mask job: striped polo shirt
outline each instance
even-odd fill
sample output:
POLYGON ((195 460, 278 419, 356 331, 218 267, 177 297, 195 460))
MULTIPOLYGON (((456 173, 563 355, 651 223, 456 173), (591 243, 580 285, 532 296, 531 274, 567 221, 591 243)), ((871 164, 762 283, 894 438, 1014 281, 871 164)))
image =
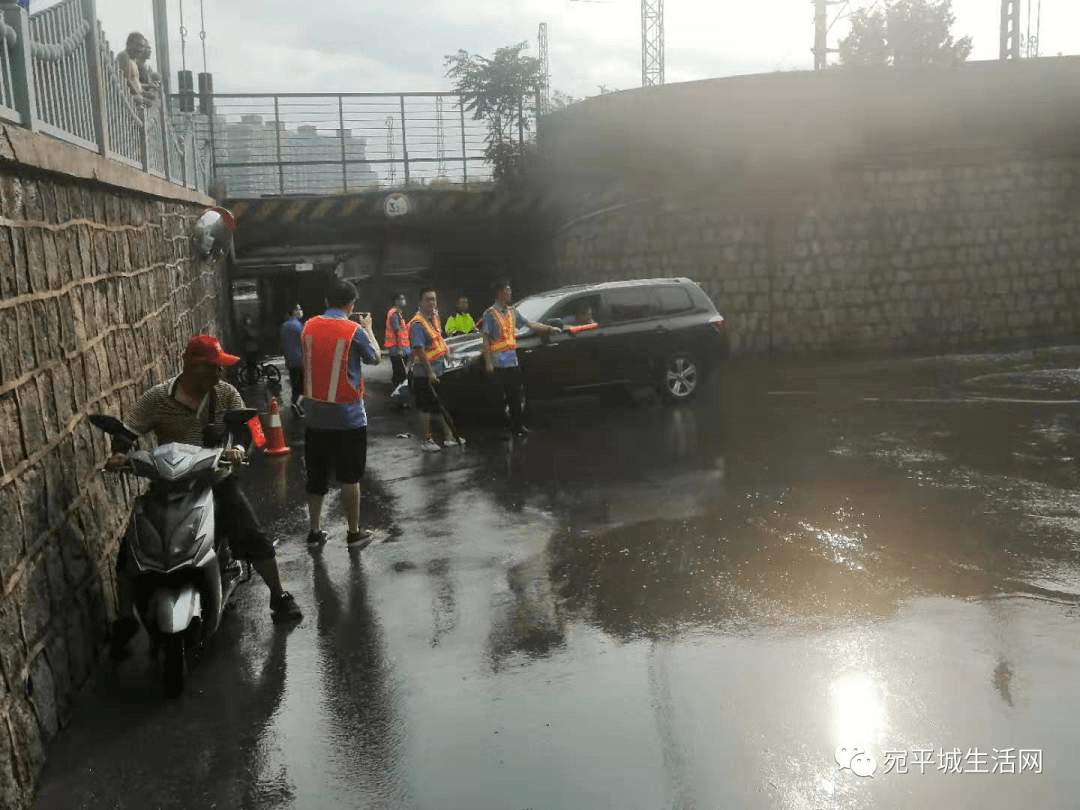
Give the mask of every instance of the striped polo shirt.
MULTIPOLYGON (((209 423, 209 394, 204 397, 198 410, 193 410, 174 397, 179 375, 146 391, 133 405, 123 421, 132 432, 140 436, 153 432, 159 445, 177 442, 202 447, 204 429, 209 423)), ((228 410, 245 408, 243 400, 236 387, 222 380, 215 387, 216 398, 214 423, 220 427, 225 427, 224 415, 228 410)))

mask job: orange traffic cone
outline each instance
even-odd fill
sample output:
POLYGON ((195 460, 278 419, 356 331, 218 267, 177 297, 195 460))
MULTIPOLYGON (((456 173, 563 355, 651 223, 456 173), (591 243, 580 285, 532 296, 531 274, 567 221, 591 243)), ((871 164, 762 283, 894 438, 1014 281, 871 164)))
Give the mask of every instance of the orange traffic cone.
POLYGON ((279 407, 276 398, 272 398, 270 405, 269 423, 267 430, 267 434, 269 438, 269 446, 265 451, 266 455, 273 456, 283 455, 289 453, 290 449, 285 443, 285 439, 281 421, 279 407))

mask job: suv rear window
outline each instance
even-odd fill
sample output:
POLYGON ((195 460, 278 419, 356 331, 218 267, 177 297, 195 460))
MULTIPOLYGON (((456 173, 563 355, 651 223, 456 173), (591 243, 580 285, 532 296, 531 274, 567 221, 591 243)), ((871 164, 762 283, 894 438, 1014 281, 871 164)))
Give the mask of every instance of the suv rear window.
POLYGON ((679 314, 695 309, 694 303, 689 293, 683 286, 666 286, 659 289, 660 306, 662 314, 667 315, 679 314))
POLYGON ((644 287, 611 290, 605 293, 612 323, 618 323, 637 320, 657 315, 654 293, 655 288, 644 287))

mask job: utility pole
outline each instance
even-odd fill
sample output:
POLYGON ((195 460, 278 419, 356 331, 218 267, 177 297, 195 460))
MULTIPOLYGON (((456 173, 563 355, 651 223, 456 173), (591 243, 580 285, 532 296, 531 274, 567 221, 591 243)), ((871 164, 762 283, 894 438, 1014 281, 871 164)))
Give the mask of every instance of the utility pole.
POLYGON ((1000 60, 1020 59, 1020 22, 1021 0, 1001 0, 1000 60))
POLYGON ((167 100, 171 93, 171 70, 169 54, 169 36, 167 16, 166 0, 153 0, 152 7, 153 13, 154 45, 157 55, 157 63, 162 82, 164 95, 167 100))
POLYGON ((663 0, 641 0, 642 24, 642 86, 660 85, 664 84, 664 47, 663 0))
POLYGON ((840 49, 830 49, 827 45, 827 36, 831 27, 828 23, 827 16, 827 6, 845 4, 845 0, 812 0, 815 7, 815 45, 812 50, 815 60, 814 70, 826 70, 828 53, 837 53, 840 49))

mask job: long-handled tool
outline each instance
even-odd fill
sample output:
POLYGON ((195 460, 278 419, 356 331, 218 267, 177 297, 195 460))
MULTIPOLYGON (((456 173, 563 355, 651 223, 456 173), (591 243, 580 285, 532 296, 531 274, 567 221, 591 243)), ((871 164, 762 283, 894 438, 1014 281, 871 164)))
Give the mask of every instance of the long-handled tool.
POLYGON ((445 421, 459 446, 464 453, 464 445, 456 428, 454 421, 449 412, 435 390, 435 386, 433 384, 430 389, 445 421))

